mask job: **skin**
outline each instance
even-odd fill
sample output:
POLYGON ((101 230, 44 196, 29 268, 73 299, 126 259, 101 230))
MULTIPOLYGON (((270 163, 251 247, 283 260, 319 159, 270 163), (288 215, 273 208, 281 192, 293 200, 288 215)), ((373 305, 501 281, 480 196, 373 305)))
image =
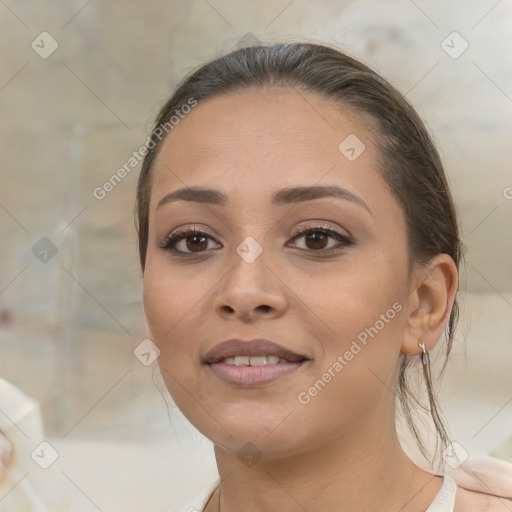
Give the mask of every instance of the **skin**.
MULTIPOLYGON (((205 510, 229 512, 242 509, 251 512, 278 509, 284 512, 332 510, 392 510, 424 512, 441 488, 441 478, 419 469, 404 453, 395 435, 395 394, 401 353, 420 355, 419 340, 430 350, 435 346, 448 320, 457 287, 457 269, 449 255, 437 255, 427 266, 408 265, 405 213, 379 172, 378 151, 371 139, 372 125, 354 113, 313 94, 275 87, 231 93, 200 103, 166 138, 155 163, 150 206, 148 251, 144 276, 144 307, 151 338, 160 350, 159 365, 170 394, 186 417, 213 442, 222 484, 205 510), (295 373, 258 388, 242 389, 219 380, 202 361, 205 352, 232 336, 244 339, 268 338, 311 359, 295 373), (371 326, 397 302, 402 308, 306 406, 298 402, 299 393, 307 390, 348 349, 359 333, 371 326), (346 199, 324 197, 295 204, 271 205, 271 194, 285 187, 335 185, 349 190, 366 204, 367 208, 346 199), (327 227, 351 238, 354 243, 327 254, 305 236, 292 236, 296 226, 327 227), (184 187, 207 187, 222 191, 229 199, 225 206, 179 200, 156 207, 168 193, 184 187), (179 242, 178 249, 189 253, 185 258, 159 247, 179 226, 193 226, 210 237, 207 247, 190 238, 179 242), (337 148, 349 134, 356 134, 367 148, 355 161, 349 161, 337 148), (236 251, 238 244, 251 235, 264 251, 253 263, 247 263, 236 251), (249 442, 260 459, 249 468, 236 454, 249 442)), ((330 249, 339 243, 330 237, 325 243, 330 249)), ((465 509, 463 495, 456 511, 465 509)))

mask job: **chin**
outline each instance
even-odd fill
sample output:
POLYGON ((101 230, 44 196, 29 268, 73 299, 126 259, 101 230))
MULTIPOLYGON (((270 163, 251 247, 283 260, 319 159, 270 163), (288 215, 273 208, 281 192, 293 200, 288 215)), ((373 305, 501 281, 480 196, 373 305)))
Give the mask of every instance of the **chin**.
POLYGON ((196 424, 197 428, 216 445, 223 450, 235 453, 253 450, 260 452, 267 458, 277 458, 287 456, 299 450, 304 445, 306 436, 297 422, 292 419, 296 414, 288 412, 284 415, 282 406, 279 410, 258 414, 253 414, 226 415, 227 420, 223 421, 220 425, 215 422, 209 421, 207 425, 196 424))

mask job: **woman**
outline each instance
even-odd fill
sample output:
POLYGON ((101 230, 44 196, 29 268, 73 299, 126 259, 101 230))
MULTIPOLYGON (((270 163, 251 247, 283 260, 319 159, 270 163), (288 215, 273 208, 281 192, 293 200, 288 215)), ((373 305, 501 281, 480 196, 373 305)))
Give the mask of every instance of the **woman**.
POLYGON ((439 156, 421 120, 399 92, 369 68, 335 49, 312 43, 246 47, 206 64, 185 79, 157 117, 139 180, 137 199, 140 259, 144 273, 144 307, 151 338, 160 351, 159 366, 169 391, 184 415, 213 442, 221 481, 205 504, 204 511, 397 510, 404 512, 506 510, 501 498, 458 488, 441 466, 436 476, 417 467, 402 450, 395 431, 396 399, 416 435, 409 374, 420 371, 440 449, 424 455, 441 462, 449 444, 432 387, 429 355, 446 329, 446 356, 450 352, 457 316, 458 269, 461 251, 456 214, 439 156))

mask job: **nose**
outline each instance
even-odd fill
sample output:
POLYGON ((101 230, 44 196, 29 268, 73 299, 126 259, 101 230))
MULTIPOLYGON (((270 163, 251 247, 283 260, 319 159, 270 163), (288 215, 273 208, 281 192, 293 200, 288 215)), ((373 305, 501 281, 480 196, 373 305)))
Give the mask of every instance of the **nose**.
POLYGON ((214 307, 217 314, 227 320, 241 320, 247 322, 251 322, 261 319, 268 319, 277 318, 284 314, 288 302, 284 292, 284 285, 273 271, 266 265, 263 253, 255 261, 248 263, 235 252, 231 262, 232 266, 221 282, 217 295, 214 300, 214 307))

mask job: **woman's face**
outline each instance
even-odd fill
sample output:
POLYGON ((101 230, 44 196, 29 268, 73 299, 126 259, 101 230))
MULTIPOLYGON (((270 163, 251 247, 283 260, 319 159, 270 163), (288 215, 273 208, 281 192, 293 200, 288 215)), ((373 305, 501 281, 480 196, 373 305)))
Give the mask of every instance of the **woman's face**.
MULTIPOLYGON (((226 450, 238 450, 249 442, 270 458, 310 449, 335 437, 359 435, 375 427, 375 420, 388 427, 392 422, 401 343, 407 324, 407 302, 410 291, 405 218, 400 206, 379 173, 378 154, 369 134, 370 125, 362 123, 358 116, 314 94, 277 87, 236 92, 200 103, 166 138, 155 163, 149 215, 149 235, 144 282, 144 307, 153 342, 160 348, 159 365, 171 395, 186 417, 204 434, 226 450), (207 364, 208 352, 230 338, 244 341, 268 339, 299 355, 303 362, 291 362, 292 358, 266 358, 268 365, 261 368, 263 353, 251 352, 252 357, 207 364), (215 190, 209 195, 186 195, 194 187, 215 190), (177 200, 168 195, 183 190, 177 200), (184 235, 187 228, 201 234, 184 235), (179 228, 183 238, 173 238, 179 228)), ((274 350, 262 347, 268 356, 274 350)))

